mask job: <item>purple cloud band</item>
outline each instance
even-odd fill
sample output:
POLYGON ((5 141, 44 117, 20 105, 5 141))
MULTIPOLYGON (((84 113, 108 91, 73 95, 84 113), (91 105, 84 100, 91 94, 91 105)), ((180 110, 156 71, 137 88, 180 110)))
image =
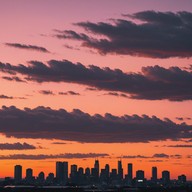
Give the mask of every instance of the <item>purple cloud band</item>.
POLYGON ((98 114, 90 115, 75 108, 72 112, 67 112, 65 109, 55 110, 41 106, 33 109, 27 108, 23 110, 17 108, 13 106, 11 107, 4 107, 0 111, 0 132, 6 136, 10 137, 10 136, 18 138, 31 138, 56 139, 72 141, 92 143, 109 143, 142 142, 147 142, 165 140, 169 139, 173 140, 186 138, 190 139, 192 136, 192 126, 183 123, 177 124, 168 119, 162 120, 154 116, 150 117, 146 115, 141 116, 135 115, 114 116, 114 115, 108 113, 103 116, 98 114))
POLYGON ((45 82, 62 82, 75 83, 84 85, 95 88, 99 90, 113 91, 117 91, 129 94, 129 98, 135 99, 158 100, 167 99, 171 101, 175 101, 192 100, 192 71, 183 70, 178 67, 171 67, 167 69, 159 66, 158 65, 154 66, 142 67, 141 72, 135 73, 126 73, 119 69, 101 68, 97 66, 91 65, 88 68, 80 63, 76 64, 66 60, 60 61, 55 60, 51 60, 46 64, 36 61, 31 61, 28 66, 21 64, 17 66, 12 65, 7 63, 0 63, 0 71, 5 73, 14 74, 22 74, 26 80, 31 81, 35 81, 40 83, 45 82))

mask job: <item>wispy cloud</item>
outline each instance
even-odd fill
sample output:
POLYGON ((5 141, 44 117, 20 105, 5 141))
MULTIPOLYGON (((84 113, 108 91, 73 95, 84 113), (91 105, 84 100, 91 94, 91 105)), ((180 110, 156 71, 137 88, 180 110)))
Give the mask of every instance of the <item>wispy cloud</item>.
POLYGON ((192 145, 186 145, 178 144, 176 145, 165 145, 164 147, 178 148, 192 148, 192 145))
POLYGON ((17 43, 5 43, 6 46, 13 47, 15 48, 28 50, 37 51, 47 53, 51 53, 45 48, 40 46, 32 45, 23 44, 17 43))
POLYGON ((108 95, 118 97, 131 98, 129 96, 123 93, 113 92, 107 92, 109 93, 105 93, 104 95, 108 95))
POLYGON ((71 144, 72 143, 60 142, 53 142, 50 144, 61 145, 71 144))
POLYGON ((16 97, 4 95, 2 95, 4 94, 0 95, 0 99, 26 99, 28 98, 22 97, 16 97))
POLYGON ((37 155, 33 155, 21 154, 5 155, 0 155, 0 159, 7 160, 19 159, 26 160, 38 160, 55 159, 65 158, 68 159, 76 159, 81 158, 79 159, 86 158, 90 158, 105 157, 109 156, 108 154, 104 153, 67 153, 63 154, 59 154, 53 155, 54 154, 48 155, 41 154, 37 155))
POLYGON ((157 159, 161 159, 174 158, 178 158, 176 159, 182 158, 182 155, 177 154, 173 155, 169 155, 164 153, 159 153, 155 154, 151 156, 137 155, 132 155, 134 156, 130 155, 121 156, 121 158, 134 159, 153 159, 153 158, 157 159))
POLYGON ((26 142, 22 143, 16 142, 18 143, 0 143, 0 150, 30 150, 37 149, 35 146, 27 143, 26 142))
POLYGON ((48 90, 40 90, 39 93, 45 95, 54 95, 54 93, 52 91, 48 90))
POLYGON ((187 120, 191 120, 191 118, 189 117, 176 117, 177 120, 182 121, 187 120))
POLYGON ((72 91, 68 91, 66 92, 59 92, 59 95, 67 95, 80 96, 80 93, 72 91))
POLYGON ((19 82, 27 83, 27 82, 16 76, 8 77, 10 76, 4 76, 0 78, 10 81, 14 81, 19 82))

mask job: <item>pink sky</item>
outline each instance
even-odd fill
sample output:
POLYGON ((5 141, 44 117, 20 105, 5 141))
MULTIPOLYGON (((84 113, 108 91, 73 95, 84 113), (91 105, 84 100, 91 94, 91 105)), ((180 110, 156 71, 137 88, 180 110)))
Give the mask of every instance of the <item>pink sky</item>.
MULTIPOLYGON (((72 24, 79 22, 101 22, 110 23, 112 19, 128 19, 121 14, 131 14, 142 11, 151 10, 163 12, 170 12, 185 11, 192 12, 192 2, 189 0, 182 1, 177 0, 163 1, 145 0, 141 1, 137 0, 114 0, 96 1, 82 0, 81 3, 77 0, 49 0, 45 1, 41 0, 29 1, 22 0, 16 1, 6 0, 2 0, 0 8, 0 23, 1 27, 0 36, 0 62, 7 63, 16 66, 20 64, 27 65, 30 60, 46 63, 51 60, 68 60, 74 63, 80 62, 85 66, 94 65, 101 68, 106 67, 113 69, 119 68, 125 73, 140 73, 143 67, 158 65, 167 69, 173 66, 183 69, 190 66, 192 62, 191 57, 181 58, 176 57, 164 58, 165 59, 113 54, 101 55, 96 50, 86 47, 81 47, 81 42, 69 39, 59 39, 53 36, 57 33, 53 30, 73 30, 79 33, 85 31, 81 28, 72 24), (45 48, 51 53, 45 53, 33 50, 19 49, 5 45, 5 43, 16 43, 28 45, 34 45, 45 48), (66 45, 74 48, 72 49, 66 48, 66 45)), ((26 83, 5 80, 1 77, 8 75, 0 71, 1 82, 0 89, 0 95, 6 95, 15 99, 0 99, 0 105, 9 107, 13 105, 20 109, 29 108, 35 108, 39 106, 51 107, 53 109, 58 109, 62 108, 70 112, 74 109, 78 109, 91 115, 109 113, 117 116, 138 114, 140 116, 145 114, 151 117, 154 115, 161 119, 168 118, 174 122, 179 124, 184 122, 192 126, 192 120, 191 111, 192 103, 190 99, 179 102, 166 99, 158 100, 135 99, 107 95, 109 91, 105 90, 88 91, 86 85, 75 83, 59 82, 46 82, 38 83, 34 81, 29 81, 26 83), (72 91, 81 95, 59 95, 59 92, 67 92, 72 91), (53 91, 53 94, 46 95, 39 92, 43 90, 53 91), (182 117, 184 121, 179 121, 176 117, 182 117), (27 99, 20 99, 24 97, 27 99)), ((152 141, 148 143, 108 143, 104 144, 100 143, 81 143, 74 141, 62 147, 52 144, 53 141, 48 139, 16 138, 14 137, 8 138, 2 134, 0 143, 5 143, 26 142, 36 146, 41 145, 42 149, 19 151, 1 150, 1 155, 18 154, 39 154, 82 153, 107 153, 112 157, 111 159, 105 158, 101 160, 103 165, 109 161, 114 166, 116 166, 117 157, 125 155, 138 155, 153 156, 154 153, 173 155, 178 154, 182 155, 182 159, 169 158, 155 164, 161 169, 169 169, 173 172, 172 177, 176 178, 178 174, 186 174, 190 180, 192 176, 189 168, 191 159, 186 156, 191 155, 191 147, 185 148, 176 148, 162 147, 166 145, 190 145, 183 140, 167 141, 152 141)), ((148 179, 150 177, 150 167, 154 166, 154 162, 150 162, 142 159, 123 159, 124 167, 130 161, 134 163, 136 168, 141 168, 146 170, 148 179)), ((16 160, 12 161, 0 160, 0 177, 9 176, 13 176, 13 167, 18 161, 16 160)), ((43 163, 46 174, 47 173, 54 170, 54 165, 55 159, 38 162, 34 160, 34 169, 38 175, 43 163)), ((93 165, 93 159, 88 159, 85 161, 79 161, 81 165, 93 165)), ((26 169, 30 161, 26 160, 20 160, 26 169)), ((23 74, 17 74, 18 77, 23 78, 23 74)), ((72 163, 76 160, 67 160, 72 163)))

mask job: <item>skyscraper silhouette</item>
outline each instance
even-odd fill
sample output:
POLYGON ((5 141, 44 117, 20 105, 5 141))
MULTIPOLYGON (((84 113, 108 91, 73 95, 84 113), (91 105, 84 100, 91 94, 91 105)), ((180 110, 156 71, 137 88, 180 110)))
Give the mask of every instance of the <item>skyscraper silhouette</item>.
POLYGON ((162 181, 164 185, 165 185, 169 184, 170 180, 170 172, 166 170, 165 170, 163 171, 162 172, 162 181))
POLYGON ((56 162, 56 177, 58 184, 66 184, 68 179, 68 162, 56 162))
POLYGON ((38 180, 39 184, 44 184, 45 180, 45 176, 44 172, 40 172, 38 176, 38 180))
POLYGON ((142 170, 137 170, 136 173, 136 180, 144 180, 145 176, 144 178, 144 171, 142 170))
POLYGON ((14 168, 14 179, 16 184, 21 182, 22 180, 22 166, 20 165, 16 165, 14 168))
POLYGON ((118 176, 119 180, 122 180, 123 178, 123 172, 122 163, 120 159, 118 162, 118 176))
POLYGON ((106 163, 105 168, 107 178, 109 178, 110 171, 110 167, 108 163, 107 165, 106 163))
POLYGON ((154 182, 158 181, 157 180, 157 167, 152 167, 152 175, 151 180, 154 182))
POLYGON ((133 165, 134 164, 130 163, 128 165, 128 179, 131 181, 133 178, 133 165))
POLYGON ((99 169, 99 160, 95 160, 94 168, 95 168, 96 179, 100 178, 99 177, 99 172, 100 174, 99 169))
POLYGON ((29 184, 33 182, 33 170, 31 168, 27 168, 29 169, 26 169, 26 182, 29 184))
POLYGON ((71 179, 71 182, 75 184, 78 182, 78 175, 77 166, 78 165, 74 164, 72 165, 71 166, 71 171, 70 175, 71 179))
POLYGON ((64 184, 66 184, 68 180, 68 162, 63 162, 64 170, 64 184))

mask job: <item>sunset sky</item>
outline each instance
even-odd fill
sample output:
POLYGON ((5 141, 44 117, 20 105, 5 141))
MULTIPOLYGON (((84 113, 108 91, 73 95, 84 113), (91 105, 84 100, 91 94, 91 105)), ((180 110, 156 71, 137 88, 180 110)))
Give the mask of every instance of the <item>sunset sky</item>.
POLYGON ((99 159, 101 169, 108 162, 112 168, 116 168, 118 159, 122 159, 125 175, 127 172, 127 163, 133 163, 134 175, 136 170, 141 169, 145 171, 146 178, 151 178, 151 166, 158 166, 158 175, 160 179, 162 170, 170 170, 172 179, 181 174, 187 174, 187 179, 192 180, 192 116, 191 112, 192 102, 192 0, 171 0, 167 1, 155 0, 107 0, 103 1, 83 0, 0 0, 0 81, 0 178, 7 176, 13 177, 13 165, 22 164, 24 177, 26 168, 33 168, 35 177, 41 171, 55 173, 55 161, 68 161, 70 165, 75 163, 82 167, 93 166, 95 158, 99 159))

